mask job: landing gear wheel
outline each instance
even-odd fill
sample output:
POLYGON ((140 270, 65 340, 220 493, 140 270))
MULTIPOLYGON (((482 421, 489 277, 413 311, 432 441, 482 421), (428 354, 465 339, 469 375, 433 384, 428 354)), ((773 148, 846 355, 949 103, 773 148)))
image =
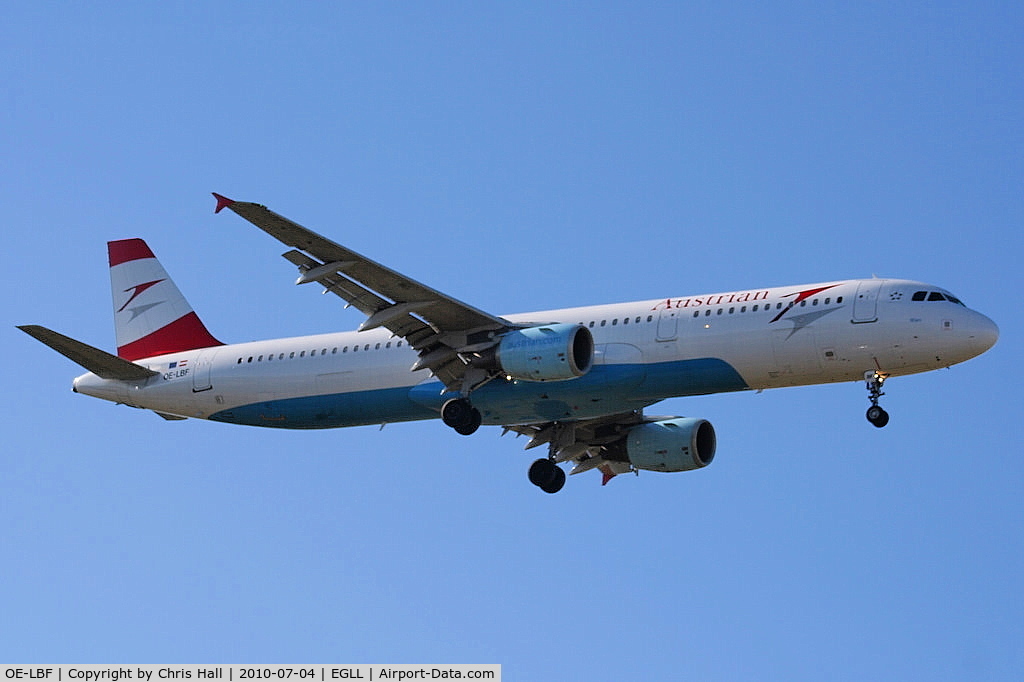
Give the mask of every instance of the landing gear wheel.
POLYGON ((466 398, 456 398, 447 401, 442 407, 441 414, 443 422, 461 435, 470 435, 478 429, 482 422, 482 417, 480 413, 466 398))
POLYGON ((867 411, 866 416, 868 421, 877 428, 882 428, 888 423, 890 418, 888 413, 884 409, 877 405, 872 405, 867 411))
POLYGON ((554 462, 549 459, 537 459, 530 467, 528 474, 529 480, 535 485, 545 492, 551 494, 555 493, 561 490, 566 480, 566 475, 563 469, 557 466, 554 462))
POLYGON ((871 403, 871 407, 867 410, 866 417, 871 424, 878 428, 884 427, 889 421, 889 414, 882 408, 878 404, 880 397, 884 395, 882 387, 888 375, 879 371, 867 371, 864 376, 871 403))
POLYGON ((453 426, 454 430, 461 435, 471 435, 477 431, 482 422, 482 417, 479 411, 475 408, 471 408, 470 417, 469 421, 464 424, 453 426))

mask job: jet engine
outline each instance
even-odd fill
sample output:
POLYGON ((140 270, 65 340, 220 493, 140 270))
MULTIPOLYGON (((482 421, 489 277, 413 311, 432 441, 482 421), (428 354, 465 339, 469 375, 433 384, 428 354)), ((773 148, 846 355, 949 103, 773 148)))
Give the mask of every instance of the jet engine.
POLYGON ((710 464, 714 457, 717 441, 714 428, 708 420, 693 418, 671 418, 639 425, 630 429, 625 439, 617 444, 624 451, 616 454, 624 455, 633 466, 639 469, 663 472, 679 472, 702 468, 710 464))
POLYGON ((580 377, 589 371, 593 363, 594 353, 594 341, 589 329, 579 324, 560 323, 514 330, 503 335, 496 347, 487 351, 472 361, 474 366, 490 369, 499 369, 509 377, 526 381, 560 381, 580 377))

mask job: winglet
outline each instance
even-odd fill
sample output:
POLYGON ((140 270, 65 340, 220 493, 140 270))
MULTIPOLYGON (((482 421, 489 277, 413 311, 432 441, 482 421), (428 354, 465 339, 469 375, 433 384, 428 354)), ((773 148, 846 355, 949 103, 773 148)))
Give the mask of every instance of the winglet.
POLYGON ((217 200, 217 204, 215 209, 215 213, 221 212, 224 208, 229 207, 235 203, 235 201, 216 193, 212 193, 216 200, 217 200))

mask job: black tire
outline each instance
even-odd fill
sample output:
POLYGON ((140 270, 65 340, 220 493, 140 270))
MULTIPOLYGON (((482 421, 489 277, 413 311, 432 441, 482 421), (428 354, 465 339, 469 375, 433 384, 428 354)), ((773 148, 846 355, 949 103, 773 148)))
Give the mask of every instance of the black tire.
POLYGON ((559 492, 566 482, 566 475, 563 469, 556 465, 554 468, 554 476, 547 485, 540 486, 543 491, 547 493, 552 494, 559 492))
POLYGON ((881 428, 887 425, 890 418, 888 413, 884 409, 877 405, 873 405, 867 410, 866 417, 869 422, 877 428, 881 428))
POLYGON ((464 428, 472 422, 472 414, 475 410, 472 406, 469 401, 463 398, 456 398, 446 401, 442 407, 441 414, 443 422, 448 426, 455 429, 464 428))
POLYGON ((531 483, 539 487, 546 484, 551 481, 555 474, 553 470, 557 466, 550 460, 545 458, 535 460, 531 465, 528 472, 528 477, 531 483))
POLYGON ((471 408, 469 421, 467 423, 453 427, 456 432, 466 436, 471 435, 477 431, 482 422, 482 417, 479 411, 475 408, 471 408))
POLYGON ((557 493, 564 485, 566 478, 565 472, 553 462, 548 459, 538 459, 531 464, 528 474, 529 480, 544 491, 548 493, 557 493))

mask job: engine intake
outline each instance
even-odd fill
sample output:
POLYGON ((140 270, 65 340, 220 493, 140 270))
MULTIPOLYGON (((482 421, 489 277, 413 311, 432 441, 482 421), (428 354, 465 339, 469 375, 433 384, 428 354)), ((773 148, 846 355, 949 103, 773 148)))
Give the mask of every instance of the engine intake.
POLYGON ((666 472, 688 471, 705 467, 712 462, 716 450, 717 440, 714 428, 708 420, 693 418, 674 418, 639 425, 629 430, 625 442, 626 455, 632 465, 639 469, 666 472))
POLYGON ((560 323, 514 330, 503 335, 497 347, 476 360, 472 364, 490 369, 499 369, 507 375, 517 379, 529 381, 561 381, 579 377, 587 373, 593 364, 594 352, 594 341, 589 329, 579 324, 560 323))

